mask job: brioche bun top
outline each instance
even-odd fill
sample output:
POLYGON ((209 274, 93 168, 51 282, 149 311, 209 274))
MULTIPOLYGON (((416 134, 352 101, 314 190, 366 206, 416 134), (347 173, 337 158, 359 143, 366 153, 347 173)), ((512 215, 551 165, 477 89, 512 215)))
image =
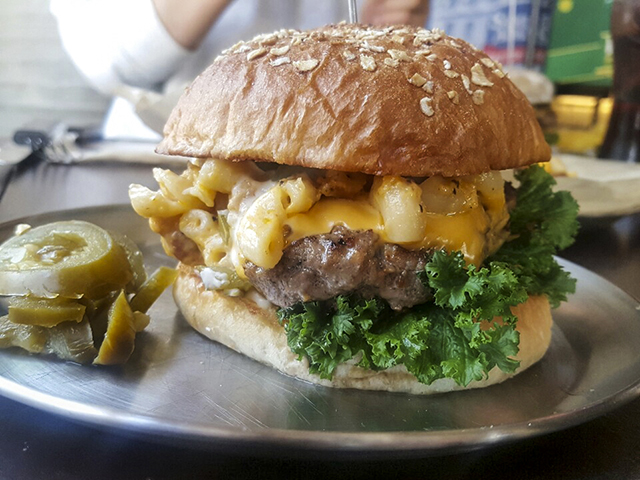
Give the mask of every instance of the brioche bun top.
POLYGON ((532 107, 525 97, 503 73, 500 65, 468 43, 439 32, 404 26, 380 28, 349 24, 341 24, 308 31, 283 30, 236 44, 216 59, 183 94, 165 126, 163 140, 157 148, 158 153, 194 157, 255 161, 381 175, 426 176, 436 175, 455 176, 519 167, 550 159, 550 153, 532 107))

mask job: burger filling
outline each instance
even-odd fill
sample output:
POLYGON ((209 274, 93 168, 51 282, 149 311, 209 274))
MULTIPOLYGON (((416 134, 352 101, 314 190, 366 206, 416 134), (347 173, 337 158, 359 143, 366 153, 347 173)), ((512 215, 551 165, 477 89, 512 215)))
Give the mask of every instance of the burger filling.
POLYGON ((293 351, 309 360, 311 371, 329 379, 338 363, 357 357, 364 368, 383 369, 402 364, 425 384, 446 376, 464 385, 482 378, 494 366, 512 372, 519 364, 512 358, 517 352, 518 337, 511 308, 531 296, 545 294, 555 306, 574 288, 574 282, 552 258, 557 249, 569 245, 577 229, 575 201, 565 192, 552 192, 553 179, 538 166, 516 174, 521 186, 516 191, 503 181, 499 171, 454 178, 376 177, 362 174, 209 159, 192 163, 182 175, 155 168, 158 192, 136 184, 129 187, 132 204, 137 213, 150 219, 151 228, 161 235, 165 250, 185 264, 195 266, 206 287, 234 296, 264 297, 277 309, 293 351), (480 329, 480 321, 503 317, 503 323, 480 329))
POLYGON ((379 236, 370 230, 353 231, 336 224, 329 233, 307 236, 293 242, 283 251, 283 256, 276 266, 270 269, 265 269, 249 262, 245 266, 245 272, 253 286, 273 303, 282 307, 290 307, 298 303, 316 300, 327 300, 340 295, 356 293, 365 298, 379 297, 387 301, 392 309, 400 310, 428 301, 432 296, 428 287, 420 280, 418 273, 424 270, 429 255, 427 251, 406 249, 398 245, 381 243, 379 236))
MULTIPOLYGON (((274 270, 283 272, 306 249, 321 257, 303 266, 338 279, 337 268, 348 277, 356 264, 365 277, 355 283, 343 280, 348 289, 337 289, 341 294, 368 284, 371 277, 380 277, 373 270, 391 270, 422 269, 426 252, 436 249, 462 252, 466 262, 480 265, 484 259, 499 248, 508 236, 507 224, 509 219, 502 178, 498 172, 455 178, 436 177, 413 179, 396 176, 379 177, 331 171, 282 167, 264 171, 252 162, 235 163, 218 160, 209 160, 200 164, 194 163, 180 176, 166 170, 153 170, 161 189, 155 193, 142 186, 132 186, 132 204, 138 213, 151 219, 152 229, 161 234, 166 251, 188 265, 202 265, 214 269, 228 269, 257 286, 259 278, 274 270), (357 248, 339 248, 348 258, 336 263, 335 247, 347 247, 354 242, 359 244, 357 248), (400 259, 409 256, 412 260, 400 259)), ((324 294, 303 294, 300 299, 305 301, 324 298, 324 294)), ((285 306, 290 302, 281 302, 267 294, 274 305, 285 306)))

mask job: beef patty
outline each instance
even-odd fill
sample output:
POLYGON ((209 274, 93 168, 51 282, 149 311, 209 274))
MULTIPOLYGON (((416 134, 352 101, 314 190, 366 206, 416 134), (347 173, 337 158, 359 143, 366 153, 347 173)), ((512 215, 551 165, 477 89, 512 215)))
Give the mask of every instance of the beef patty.
POLYGON ((245 273, 253 285, 271 302, 284 308, 300 302, 329 299, 342 294, 357 293, 366 298, 379 297, 385 299, 393 309, 398 310, 422 303, 432 298, 432 293, 419 279, 417 273, 423 270, 429 255, 426 251, 409 251, 398 245, 379 243, 377 234, 372 231, 353 231, 341 226, 335 226, 331 232, 302 238, 294 242, 285 249, 279 262, 273 269, 264 269, 250 262, 245 265, 245 273))

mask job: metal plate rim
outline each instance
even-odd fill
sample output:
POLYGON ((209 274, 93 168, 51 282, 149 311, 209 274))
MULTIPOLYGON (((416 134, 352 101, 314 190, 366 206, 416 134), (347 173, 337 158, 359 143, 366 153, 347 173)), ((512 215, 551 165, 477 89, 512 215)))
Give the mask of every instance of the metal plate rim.
MULTIPOLYGON (((447 430, 361 432, 346 432, 268 428, 258 432, 233 428, 224 428, 190 422, 180 422, 169 419, 161 420, 152 417, 57 397, 0 376, 0 394, 10 399, 47 412, 89 425, 139 434, 151 435, 161 441, 175 439, 195 444, 213 446, 223 444, 256 444, 290 448, 303 452, 317 451, 370 452, 385 453, 389 455, 418 451, 424 454, 437 454, 467 451, 541 435, 578 425, 608 412, 640 396, 640 373, 634 382, 618 392, 578 410, 559 413, 551 416, 531 419, 532 421, 498 425, 494 428, 484 427, 465 429, 447 430)), ((49 218, 53 215, 96 214, 106 210, 131 209, 128 205, 110 205, 46 213, 5 222, 0 227, 49 218)), ((572 269, 594 277, 620 292, 630 301, 638 305, 638 301, 608 281, 569 261, 562 260, 563 264, 572 269)))

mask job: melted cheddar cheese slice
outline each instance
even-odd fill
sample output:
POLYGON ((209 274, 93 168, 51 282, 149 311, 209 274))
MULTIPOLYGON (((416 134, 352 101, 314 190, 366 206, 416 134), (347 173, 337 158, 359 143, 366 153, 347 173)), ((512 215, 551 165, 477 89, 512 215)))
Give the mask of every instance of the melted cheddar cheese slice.
MULTIPOLYGON (((491 216, 482 207, 455 214, 438 214, 425 212, 426 226, 421 241, 401 244, 408 249, 444 249, 448 251, 461 251, 468 263, 480 264, 485 257, 495 249, 488 234, 492 225, 491 216)), ((362 200, 322 199, 307 212, 295 215, 285 223, 291 230, 285 245, 304 237, 330 232, 333 226, 341 225, 353 230, 371 230, 378 234, 383 242, 389 243, 381 215, 370 203, 362 200)), ((509 220, 505 209, 499 208, 494 212, 499 222, 492 222, 502 226, 509 220)))
POLYGON ((314 205, 308 212, 297 214, 287 220, 285 224, 291 229, 291 233, 287 236, 287 244, 304 237, 330 232, 334 226, 341 225, 353 230, 372 230, 384 239, 384 226, 381 214, 366 200, 355 200, 328 198, 323 198, 314 205))

